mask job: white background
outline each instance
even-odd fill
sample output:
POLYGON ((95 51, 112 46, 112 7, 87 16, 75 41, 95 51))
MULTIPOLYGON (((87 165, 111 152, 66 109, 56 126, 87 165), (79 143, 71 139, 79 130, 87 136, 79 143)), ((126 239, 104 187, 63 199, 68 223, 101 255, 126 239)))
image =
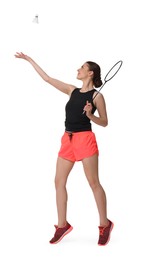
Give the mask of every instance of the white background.
POLYGON ((156 234, 157 230, 156 219, 156 175, 157 171, 156 162, 157 141, 156 136, 157 127, 156 122, 156 88, 157 84, 156 73, 157 44, 156 29, 157 20, 156 15, 156 1, 134 0, 130 1, 124 0, 96 0, 59 0, 55 1, 15 0, 2 0, 0 6, 0 177, 0 258, 4 260, 13 259, 78 259, 88 257, 94 259, 119 259, 123 260, 142 259, 156 259, 156 234), (85 178, 81 163, 76 163, 68 181, 68 219, 75 229, 60 243, 54 246, 48 243, 54 232, 53 225, 57 222, 54 184, 55 164, 60 143, 60 138, 64 131, 64 108, 68 98, 43 81, 26 61, 15 59, 14 55, 16 51, 22 51, 32 57, 51 76, 80 87, 80 82, 76 81, 77 70, 85 61, 92 60, 98 63, 102 69, 102 78, 111 66, 121 58, 124 62, 122 68, 115 78, 104 87, 103 92, 106 102, 109 121, 107 128, 93 125, 93 130, 96 134, 100 152, 100 180, 107 194, 108 206, 108 217, 115 223, 110 242, 106 247, 97 247, 99 220, 94 198, 85 178), (39 13, 39 24, 32 23, 33 17, 39 13))

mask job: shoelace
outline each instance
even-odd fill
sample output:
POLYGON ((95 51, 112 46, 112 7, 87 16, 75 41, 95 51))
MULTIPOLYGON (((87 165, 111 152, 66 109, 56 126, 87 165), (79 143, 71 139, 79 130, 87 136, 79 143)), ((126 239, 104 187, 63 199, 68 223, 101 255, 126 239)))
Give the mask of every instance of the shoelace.
POLYGON ((103 236, 105 228, 106 227, 101 227, 103 228, 100 228, 99 232, 100 236, 103 236))

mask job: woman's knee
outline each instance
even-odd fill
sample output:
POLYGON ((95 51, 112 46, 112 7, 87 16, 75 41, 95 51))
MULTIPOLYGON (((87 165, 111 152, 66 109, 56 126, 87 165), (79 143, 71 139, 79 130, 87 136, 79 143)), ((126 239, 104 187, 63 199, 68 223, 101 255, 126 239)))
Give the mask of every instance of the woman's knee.
POLYGON ((55 187, 56 189, 59 185, 59 181, 57 177, 55 175, 54 181, 55 187))
POLYGON ((62 183, 64 182, 59 178, 55 177, 54 181, 55 187, 56 189, 62 186, 64 186, 66 185, 62 183))
POLYGON ((66 186, 67 179, 66 179, 62 177, 62 178, 59 176, 55 176, 54 182, 55 186, 56 189, 61 188, 65 188, 66 186))
POLYGON ((98 182, 100 181, 94 180, 90 180, 92 181, 88 181, 90 186, 93 191, 94 191, 101 187, 100 183, 98 182))

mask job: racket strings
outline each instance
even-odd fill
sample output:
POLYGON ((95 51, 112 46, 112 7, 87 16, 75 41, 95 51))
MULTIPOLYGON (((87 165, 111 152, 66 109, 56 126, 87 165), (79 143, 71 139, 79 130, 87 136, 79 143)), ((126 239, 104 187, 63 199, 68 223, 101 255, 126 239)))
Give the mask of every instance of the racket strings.
POLYGON ((105 77, 104 80, 104 82, 100 88, 97 93, 93 98, 93 101, 96 97, 100 92, 106 83, 114 77, 120 69, 122 65, 123 61, 121 60, 117 62, 116 62, 108 72, 105 77))

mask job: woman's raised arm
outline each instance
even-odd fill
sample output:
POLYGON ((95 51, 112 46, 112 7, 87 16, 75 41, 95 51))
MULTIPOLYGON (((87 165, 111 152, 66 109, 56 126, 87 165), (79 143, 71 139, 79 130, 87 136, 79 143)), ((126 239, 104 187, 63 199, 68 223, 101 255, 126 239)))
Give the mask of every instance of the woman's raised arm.
POLYGON ((55 79, 51 77, 36 63, 32 58, 21 52, 16 52, 15 56, 16 58, 20 58, 25 60, 29 62, 40 76, 41 76, 42 79, 48 83, 53 86, 57 89, 66 94, 70 95, 71 93, 75 87, 75 86, 65 83, 59 80, 55 79))

